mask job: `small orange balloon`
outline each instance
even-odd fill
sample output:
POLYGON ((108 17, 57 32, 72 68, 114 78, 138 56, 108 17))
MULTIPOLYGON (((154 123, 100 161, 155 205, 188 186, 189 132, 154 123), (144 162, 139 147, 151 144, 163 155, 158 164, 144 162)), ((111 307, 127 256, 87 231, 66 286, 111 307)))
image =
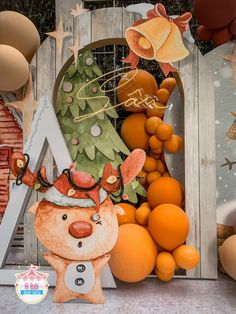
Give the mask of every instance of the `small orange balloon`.
POLYGON ((161 272, 157 269, 155 269, 155 273, 159 280, 166 282, 170 281, 172 280, 174 276, 174 272, 173 272, 169 274, 165 274, 161 272))
POLYGON ((145 126, 146 130, 150 135, 154 135, 158 126, 162 124, 162 120, 158 117, 154 116, 149 118, 146 120, 145 126))
POLYGON ((173 251, 173 256, 177 265, 181 268, 187 270, 197 267, 197 266, 199 263, 200 259, 200 255, 199 253, 193 246, 189 245, 181 245, 173 251))
POLYGON ((163 123, 159 125, 156 128, 156 134, 159 139, 164 141, 170 139, 173 134, 173 129, 171 125, 165 124, 163 123))
POLYGON ((165 109, 166 107, 163 103, 159 102, 155 102, 155 105, 151 108, 146 110, 146 114, 148 118, 151 117, 155 116, 161 118, 164 116, 165 109))
POLYGON ((176 85, 177 84, 175 78, 171 77, 167 77, 169 78, 165 78, 160 85, 160 88, 163 88, 168 90, 170 94, 171 92, 172 94, 172 92, 176 85))
POLYGON ((183 142, 181 137, 177 135, 173 134, 169 139, 164 142, 164 147, 167 152, 172 153, 176 153, 181 150, 182 146, 183 146, 183 142))
POLYGON ((155 158, 148 156, 146 156, 146 158, 143 168, 143 170, 147 172, 151 172, 155 170, 156 170, 157 164, 157 160, 156 162, 155 158))
POLYGON ((118 224, 119 225, 130 223, 136 223, 135 219, 135 215, 136 209, 135 207, 127 203, 118 203, 117 206, 119 206, 124 210, 124 214, 123 215, 117 214, 118 224))
POLYGON ((175 272, 176 264, 174 259, 171 253, 167 252, 162 252, 158 254, 156 262, 156 267, 161 273, 168 274, 173 273, 175 272))
POLYGON ((163 144, 163 142, 158 139, 156 135, 154 135, 150 137, 149 140, 149 144, 150 148, 156 150, 162 148, 163 144))
POLYGON ((157 90, 156 95, 158 99, 161 103, 166 104, 168 101, 170 94, 168 90, 164 88, 159 88, 161 89, 157 90))

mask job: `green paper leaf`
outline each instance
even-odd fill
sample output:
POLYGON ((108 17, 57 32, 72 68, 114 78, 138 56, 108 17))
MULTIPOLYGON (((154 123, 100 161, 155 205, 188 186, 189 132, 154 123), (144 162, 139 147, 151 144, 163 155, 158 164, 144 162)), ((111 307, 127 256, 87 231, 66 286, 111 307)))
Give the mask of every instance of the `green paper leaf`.
POLYGON ((72 64, 69 68, 67 72, 67 76, 69 79, 73 78, 77 71, 77 70, 74 64, 72 64))
POLYGON ((85 147, 84 148, 84 149, 87 155, 90 160, 94 160, 95 158, 95 146, 93 145, 89 145, 85 147))
POLYGON ((69 106, 66 104, 62 106, 61 111, 61 115, 64 116, 67 112, 69 106))
POLYGON ((74 118, 78 117, 80 112, 79 111, 79 105, 75 102, 69 106, 70 111, 72 115, 74 118))

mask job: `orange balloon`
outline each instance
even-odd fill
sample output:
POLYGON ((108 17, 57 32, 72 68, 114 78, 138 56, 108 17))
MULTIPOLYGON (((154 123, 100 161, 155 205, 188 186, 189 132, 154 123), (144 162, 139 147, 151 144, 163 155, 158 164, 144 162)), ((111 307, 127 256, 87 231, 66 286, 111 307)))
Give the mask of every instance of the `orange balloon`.
POLYGON ((161 174, 159 172, 155 171, 151 172, 150 171, 147 175, 147 183, 150 184, 155 180, 159 179, 160 177, 161 179, 161 174))
POLYGON ((146 156, 146 158, 145 162, 143 166, 143 170, 147 172, 151 172, 155 170, 156 170, 157 164, 157 162, 155 158, 148 156, 146 156))
POLYGON ((172 94, 172 92, 176 85, 177 84, 175 78, 171 77, 167 77, 169 78, 165 78, 160 85, 160 88, 163 88, 168 90, 170 94, 171 92, 172 94))
POLYGON ((173 256, 177 265, 181 268, 186 270, 191 269, 197 267, 198 264, 200 260, 200 255, 199 253, 193 246, 189 245, 181 245, 173 251, 173 256))
POLYGON ((168 203, 176 205, 180 207, 182 206, 183 202, 183 192, 180 184, 176 179, 169 177, 162 177, 157 180, 153 181, 150 185, 147 192, 147 198, 151 208, 154 208, 159 205, 168 203))
POLYGON ((135 213, 135 218, 138 224, 146 226, 148 223, 149 216, 151 212, 150 208, 142 206, 138 208, 135 213))
POLYGON ((142 102, 148 96, 148 104, 154 94, 155 95, 158 88, 157 82, 153 76, 148 72, 144 70, 139 69, 135 69, 128 72, 122 76, 118 84, 117 96, 120 103, 127 102, 123 106, 125 110, 133 112, 141 112, 146 110, 145 103, 141 103, 139 107, 135 107, 134 102, 131 98, 135 98, 138 103, 142 102))
POLYGON ((126 282, 136 282, 140 281, 144 279, 151 273, 154 268, 157 255, 157 249, 155 244, 152 238, 148 232, 144 227, 134 224, 125 224, 119 227, 118 239, 115 246, 111 252, 111 258, 109 262, 109 265, 114 276, 119 279, 126 282))
POLYGON ((156 134, 159 139, 164 141, 170 139, 173 134, 173 129, 171 125, 166 124, 162 123, 163 124, 158 125, 156 129, 156 134))
POLYGON ((123 140, 128 147, 133 150, 136 148, 138 148, 146 150, 148 146, 149 134, 146 132, 145 125, 147 119, 144 113, 134 113, 129 116, 124 120, 122 125, 121 128, 121 136, 123 140))
POLYGON ((157 90, 156 95, 158 99, 161 103, 166 104, 168 101, 170 94, 168 90, 164 88, 160 88, 162 89, 157 90))
POLYGON ((156 262, 156 267, 161 273, 168 274, 175 272, 176 266, 176 264, 174 259, 171 253, 167 252, 162 252, 158 254, 156 262))
MULTIPOLYGON (((149 231, 155 242, 167 251, 171 251, 185 242, 189 231, 189 222, 186 213, 179 207, 175 205, 171 204, 164 204, 155 208, 151 213, 149 217, 148 227, 149 231)), ((158 181, 162 179, 157 179, 154 183, 158 181)), ((175 260, 178 265, 180 266, 177 260, 175 260)))
POLYGON ((159 280, 160 279, 162 281, 167 282, 171 280, 172 280, 172 279, 174 276, 174 272, 170 273, 171 274, 166 274, 161 272, 157 269, 155 269, 155 273, 159 280))
POLYGON ((117 206, 119 206, 124 210, 124 214, 123 215, 117 214, 118 224, 119 225, 130 223, 136 223, 135 219, 135 215, 136 209, 135 207, 127 203, 118 203, 117 206))
POLYGON ((176 153, 181 150, 181 149, 183 145, 183 141, 181 137, 177 135, 173 134, 169 139, 164 142, 164 147, 167 152, 172 153, 176 153))
POLYGON ((146 121, 145 126, 146 130, 150 135, 154 135, 158 126, 162 124, 162 122, 161 118, 153 116, 153 117, 148 118, 146 121))
POLYGON ((163 144, 163 142, 158 139, 156 135, 154 135, 150 137, 149 140, 149 145, 151 149, 155 151, 156 150, 162 148, 163 144))
POLYGON ((146 114, 148 118, 151 117, 155 116, 161 118, 164 116, 165 109, 166 107, 163 103, 159 102, 155 102, 154 108, 151 108, 146 110, 146 114))

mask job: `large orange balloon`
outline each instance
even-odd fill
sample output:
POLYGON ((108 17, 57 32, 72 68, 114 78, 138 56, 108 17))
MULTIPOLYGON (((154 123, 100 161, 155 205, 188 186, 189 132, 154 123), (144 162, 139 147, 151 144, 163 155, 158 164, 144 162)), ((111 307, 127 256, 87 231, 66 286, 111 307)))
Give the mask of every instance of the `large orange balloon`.
POLYGON ((145 125, 147 119, 144 113, 134 113, 127 117, 123 122, 121 129, 121 136, 126 145, 132 150, 138 148, 146 150, 148 146, 149 134, 146 132, 145 125))
POLYGON ((118 238, 117 242, 111 253, 111 258, 109 262, 110 268, 115 277, 123 281, 128 282, 136 282, 140 281, 144 279, 151 273, 154 268, 157 255, 157 249, 155 244, 147 230, 140 226, 136 224, 124 224, 119 227, 119 231, 118 238))
POLYGON ((40 39, 39 34, 35 26, 28 18, 21 14, 17 12, 11 11, 2 11, 0 14, 0 44, 8 45, 13 47, 20 51, 24 56, 28 62, 32 62, 31 61, 33 57, 40 45, 40 39))
POLYGON ((156 95, 156 90, 157 92, 158 87, 157 83, 154 77, 148 72, 144 70, 136 69, 137 70, 132 70, 123 75, 118 84, 117 96, 120 103, 127 102, 123 106, 125 110, 133 112, 141 112, 146 110, 147 108, 143 107, 143 105, 144 104, 140 104, 142 107, 140 108, 134 106, 132 98, 137 99, 137 102, 140 103, 147 97, 149 98, 148 102, 152 101, 151 100, 152 96, 156 95))
POLYGON ((149 217, 148 228, 150 233, 157 244, 166 250, 171 251, 185 242, 189 231, 189 222, 187 216, 183 210, 179 207, 175 205, 171 204, 164 204, 155 208, 151 213, 149 217))
POLYGON ((157 180, 153 181, 150 185, 148 189, 147 194, 148 201, 152 209, 153 208, 162 204, 169 203, 174 204, 181 207, 183 203, 183 191, 181 185, 176 179, 169 177, 162 177, 157 180))

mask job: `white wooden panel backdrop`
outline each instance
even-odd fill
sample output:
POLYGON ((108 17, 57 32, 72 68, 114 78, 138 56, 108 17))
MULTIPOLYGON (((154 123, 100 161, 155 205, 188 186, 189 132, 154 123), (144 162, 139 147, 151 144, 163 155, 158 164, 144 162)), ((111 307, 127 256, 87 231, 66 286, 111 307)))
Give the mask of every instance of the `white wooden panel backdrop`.
MULTIPOLYGON (((190 56, 178 64, 179 74, 184 89, 183 102, 185 109, 185 178, 186 200, 186 209, 190 222, 190 232, 187 242, 198 248, 201 254, 201 262, 199 267, 192 271, 188 271, 186 275, 189 278, 217 278, 216 235, 215 185, 215 128, 213 88, 207 67, 202 56, 194 44, 185 42, 190 52, 190 56)), ((75 7, 77 1, 73 0, 68 1, 56 0, 56 7, 57 22, 62 13, 64 24, 64 31, 71 32, 73 36, 65 39, 60 61, 56 56, 55 43, 53 39, 47 38, 42 45, 32 63, 34 70, 34 87, 38 99, 43 95, 47 95, 51 100, 56 78, 63 64, 67 61, 71 54, 68 48, 77 37, 81 46, 85 46, 95 41, 110 38, 123 38, 125 29, 139 17, 134 14, 126 12, 124 8, 105 8, 86 13, 74 18, 70 13, 70 9, 75 7)), ((26 214, 24 219, 26 228, 25 255, 26 260, 36 262, 41 265, 45 264, 43 257, 43 249, 38 243, 32 228, 33 219, 26 214)), ((53 178, 53 159, 49 150, 45 157, 44 162, 53 178)), ((28 208, 31 203, 41 197, 33 191, 28 208)))

